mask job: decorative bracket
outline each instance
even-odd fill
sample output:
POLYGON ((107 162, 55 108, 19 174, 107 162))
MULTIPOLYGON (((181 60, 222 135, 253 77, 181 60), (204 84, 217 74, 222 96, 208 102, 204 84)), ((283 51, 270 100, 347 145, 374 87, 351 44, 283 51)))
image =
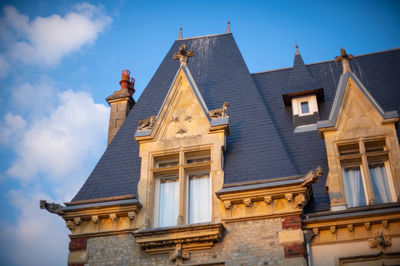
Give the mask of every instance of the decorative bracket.
POLYGON ((180 265, 184 259, 187 260, 190 258, 190 255, 188 251, 182 249, 182 244, 179 243, 178 245, 177 243, 174 251, 170 253, 170 259, 172 262, 176 262, 177 265, 180 265))
POLYGON ((380 246, 383 248, 387 247, 392 245, 391 237, 387 236, 388 237, 384 237, 382 232, 375 232, 375 238, 369 239, 368 241, 370 249, 371 248, 375 248, 379 246, 380 246))

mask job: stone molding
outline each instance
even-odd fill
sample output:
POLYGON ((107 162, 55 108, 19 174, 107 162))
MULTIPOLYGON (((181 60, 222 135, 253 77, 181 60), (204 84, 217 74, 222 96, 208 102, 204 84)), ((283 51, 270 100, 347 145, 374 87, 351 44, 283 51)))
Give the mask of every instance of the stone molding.
POLYGON ((84 236, 98 236, 123 233, 132 232, 136 229, 135 222, 136 215, 141 207, 141 204, 136 200, 120 200, 113 202, 99 202, 90 204, 72 205, 63 208, 63 214, 62 216, 66 223, 67 228, 71 231, 70 239, 84 236))
POLYGON ((234 222, 242 220, 263 219, 275 217, 279 217, 296 214, 301 214, 304 207, 312 196, 311 184, 315 183, 322 174, 322 169, 318 168, 314 171, 311 171, 304 176, 284 179, 271 180, 267 183, 244 185, 233 187, 226 187, 216 193, 218 198, 221 200, 221 205, 225 211, 222 220, 226 222, 234 222))
POLYGON ((313 245, 326 244, 331 244, 341 242, 368 240, 370 246, 379 246, 371 243, 377 243, 376 241, 388 244, 391 237, 400 237, 400 213, 391 213, 382 215, 376 214, 366 215, 359 217, 355 216, 342 218, 335 217, 322 219, 318 221, 311 221, 303 220, 304 229, 312 229, 314 236, 312 243, 313 245), (383 234, 381 238, 379 238, 379 234, 383 234))
POLYGON ((208 223, 206 224, 196 224, 162 228, 157 228, 138 230, 133 233, 137 243, 146 253, 153 254, 167 253, 179 250, 178 245, 180 245, 180 251, 183 255, 187 251, 211 248, 215 242, 221 240, 224 229, 223 223, 208 223))

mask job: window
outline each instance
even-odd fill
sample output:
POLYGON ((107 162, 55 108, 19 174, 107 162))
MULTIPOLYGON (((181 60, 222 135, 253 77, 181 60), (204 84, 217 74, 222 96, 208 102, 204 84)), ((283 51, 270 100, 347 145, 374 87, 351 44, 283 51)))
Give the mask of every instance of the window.
POLYGON ((309 95, 307 96, 297 97, 293 97, 292 100, 292 105, 293 115, 296 116, 304 116, 313 115, 314 113, 318 113, 318 107, 316 95, 309 95))
POLYGON ((301 114, 306 114, 310 113, 309 106, 309 105, 308 101, 304 102, 301 102, 301 114))
POLYGON ((348 207, 354 207, 372 204, 379 204, 393 202, 393 191, 390 189, 392 181, 388 159, 388 152, 386 148, 386 143, 384 139, 378 140, 360 140, 357 142, 338 144, 339 159, 342 167, 342 176, 343 188, 346 201, 348 207))
POLYGON ((155 180, 154 227, 160 227, 173 226, 188 223, 188 224, 207 222, 211 220, 211 203, 210 180, 210 174, 209 176, 211 161, 210 150, 204 150, 200 151, 187 151, 166 155, 154 157, 154 162, 152 170, 155 180))

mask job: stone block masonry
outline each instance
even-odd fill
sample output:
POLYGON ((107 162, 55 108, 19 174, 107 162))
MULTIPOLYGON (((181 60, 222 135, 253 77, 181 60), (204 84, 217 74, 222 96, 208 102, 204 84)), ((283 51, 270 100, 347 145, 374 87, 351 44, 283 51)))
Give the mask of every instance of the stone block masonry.
MULTIPOLYGON (((225 224, 225 233, 223 239, 217 243, 210 249, 190 251, 190 259, 182 261, 185 264, 200 264, 211 263, 223 265, 281 265, 281 262, 284 258, 284 250, 283 246, 279 244, 278 235, 282 228, 281 218, 272 218, 263 220, 243 221, 225 224)), ((118 235, 105 236, 89 238, 87 242, 88 258, 89 256, 88 265, 175 265, 175 263, 171 262, 169 254, 162 254, 150 255, 145 253, 136 243, 132 234, 122 234, 118 235)))

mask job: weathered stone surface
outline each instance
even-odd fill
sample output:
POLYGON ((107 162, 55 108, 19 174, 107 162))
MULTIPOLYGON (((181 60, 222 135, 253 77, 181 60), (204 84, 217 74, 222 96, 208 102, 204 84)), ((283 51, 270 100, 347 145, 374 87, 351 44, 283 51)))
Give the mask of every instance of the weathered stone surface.
MULTIPOLYGON (((190 264, 213 262, 225 262, 225 265, 280 265, 284 257, 284 250, 282 245, 279 245, 278 234, 282 229, 281 218, 274 218, 272 219, 247 221, 231 223, 227 223, 224 237, 221 242, 215 244, 211 249, 190 251, 190 259, 184 262, 190 264)), ((89 238, 88 241, 89 265, 176 265, 170 261, 169 253, 152 255, 146 254, 135 242, 133 235, 129 234, 118 235, 89 238)))

